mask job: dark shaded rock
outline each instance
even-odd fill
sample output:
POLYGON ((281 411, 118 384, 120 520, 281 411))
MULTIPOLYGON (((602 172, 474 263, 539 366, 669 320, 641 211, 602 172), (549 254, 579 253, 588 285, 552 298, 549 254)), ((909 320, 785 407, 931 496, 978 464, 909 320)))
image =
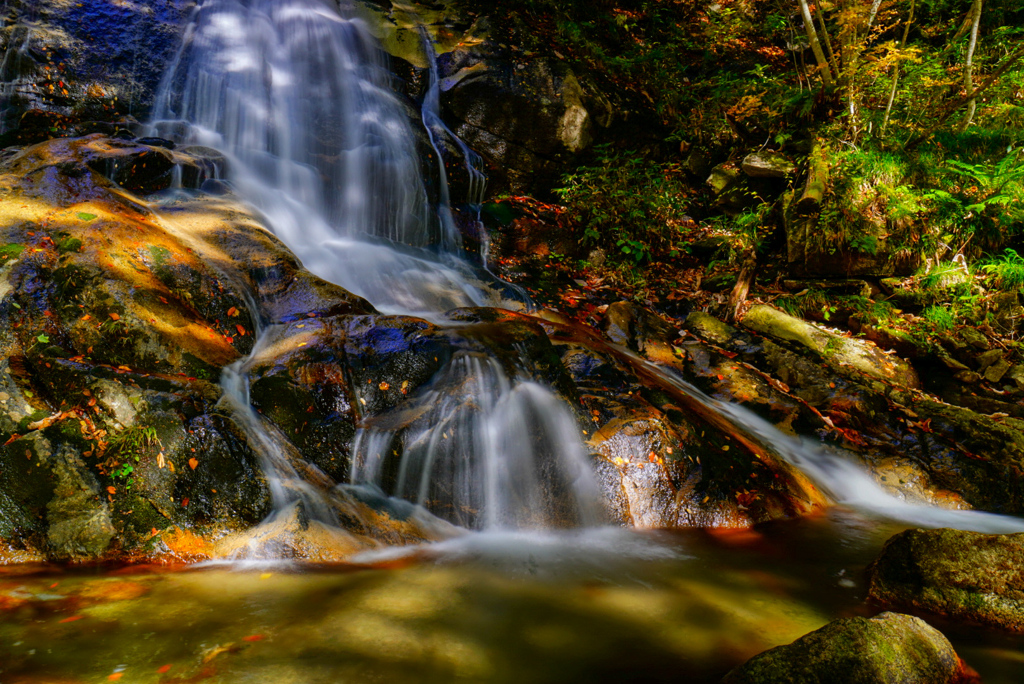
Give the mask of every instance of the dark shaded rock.
POLYGON ((946 638, 939 632, 918 618, 894 613, 883 613, 872 618, 859 617, 838 619, 788 645, 780 646, 760 654, 723 677, 722 684, 863 684, 869 682, 892 684, 963 684, 980 681, 974 673, 964 665, 946 638))
POLYGON ((931 530, 906 530, 887 541, 880 555, 868 568, 869 598, 884 606, 925 612, 960 622, 983 625, 1024 633, 1024 534, 992 535, 949 529, 931 530))
POLYGON ((4 26, 0 33, 0 51, 11 56, 4 60, 0 81, 6 85, 0 90, 0 146, 35 143, 59 135, 73 134, 78 122, 114 122, 130 113, 144 121, 167 63, 173 56, 194 0, 169 0, 153 3, 106 2, 94 1, 71 3, 54 0, 16 0, 4 5, 4 26))
MULTIPOLYGON (((551 182, 567 159, 587 149, 593 141, 595 119, 608 120, 606 116, 592 114, 592 110, 610 110, 610 106, 592 86, 585 87, 566 64, 552 59, 525 60, 494 53, 472 64, 458 68, 450 75, 446 75, 442 103, 455 122, 455 132, 486 159, 493 175, 500 184, 514 187, 531 187, 551 182)), ((460 60, 450 60, 453 67, 461 64, 460 60)))

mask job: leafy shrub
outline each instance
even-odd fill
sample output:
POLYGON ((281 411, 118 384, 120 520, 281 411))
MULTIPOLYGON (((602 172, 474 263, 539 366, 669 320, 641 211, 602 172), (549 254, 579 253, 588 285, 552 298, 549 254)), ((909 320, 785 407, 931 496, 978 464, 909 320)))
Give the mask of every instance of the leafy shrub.
POLYGON ((680 248, 679 241, 685 233, 685 177, 677 164, 653 164, 631 151, 617 151, 606 145, 596 147, 595 162, 563 177, 562 187, 556 190, 571 216, 584 226, 582 241, 584 245, 605 248, 613 262, 624 261, 640 264, 662 255, 675 256, 680 248))

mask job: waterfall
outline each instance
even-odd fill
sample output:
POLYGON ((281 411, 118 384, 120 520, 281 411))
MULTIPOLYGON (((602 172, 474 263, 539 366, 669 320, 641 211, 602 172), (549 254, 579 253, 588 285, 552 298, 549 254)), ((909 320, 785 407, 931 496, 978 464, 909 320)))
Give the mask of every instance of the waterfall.
POLYGON ((575 421, 565 405, 543 387, 530 381, 511 381, 495 359, 480 354, 458 353, 431 385, 411 400, 413 407, 402 412, 419 414, 397 430, 385 425, 361 430, 354 447, 352 482, 382 484, 396 496, 414 502, 442 517, 466 526, 490 530, 590 526, 602 522, 599 493, 575 421))
POLYGON ((363 24, 331 0, 205 0, 195 10, 180 49, 165 76, 155 106, 151 134, 171 138, 184 145, 204 145, 224 151, 232 167, 228 176, 238 195, 256 207, 274 230, 310 271, 371 301, 381 312, 414 314, 429 317, 456 307, 499 305, 503 286, 458 257, 459 242, 446 197, 435 205, 428 196, 421 160, 429 146, 427 135, 412 126, 419 114, 396 94, 385 56, 363 24))
MULTIPOLYGON (((384 55, 361 22, 331 0, 206 0, 196 7, 180 48, 162 83, 149 133, 222 151, 229 161, 226 178, 240 198, 251 204, 310 271, 367 299, 381 312, 411 314, 443 322, 443 312, 457 307, 515 305, 502 296, 516 291, 463 258, 441 148, 448 144, 461 152, 470 182, 466 202, 478 211, 486 183, 478 157, 444 125, 439 112, 439 82, 432 45, 424 43, 431 66, 430 84, 419 112, 396 95, 384 55), (436 204, 428 191, 430 173, 438 174, 436 204), (439 166, 420 166, 432 147, 439 166)), ((424 407, 420 417, 400 429, 379 424, 362 429, 356 439, 352 482, 339 485, 340 498, 374 496, 368 487, 415 503, 441 517, 475 529, 513 529, 597 524, 600 520, 599 494, 572 414, 548 389, 525 378, 507 377, 497 362, 482 355, 459 354, 410 403, 424 407), (391 451, 396 440, 404 442, 400 462, 392 463, 391 451)), ((253 411, 249 401, 249 367, 274 334, 274 327, 260 331, 252 354, 223 371, 224 401, 260 455, 278 511, 299 502, 311 518, 333 523, 332 493, 304 484, 289 455, 287 441, 253 411)))

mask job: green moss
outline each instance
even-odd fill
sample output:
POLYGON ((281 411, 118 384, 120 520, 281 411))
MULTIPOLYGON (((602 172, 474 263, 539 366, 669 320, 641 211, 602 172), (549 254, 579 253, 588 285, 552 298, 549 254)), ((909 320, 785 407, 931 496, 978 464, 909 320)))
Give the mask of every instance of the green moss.
POLYGON ((0 245, 0 261, 19 257, 25 249, 25 245, 12 243, 8 244, 0 245))

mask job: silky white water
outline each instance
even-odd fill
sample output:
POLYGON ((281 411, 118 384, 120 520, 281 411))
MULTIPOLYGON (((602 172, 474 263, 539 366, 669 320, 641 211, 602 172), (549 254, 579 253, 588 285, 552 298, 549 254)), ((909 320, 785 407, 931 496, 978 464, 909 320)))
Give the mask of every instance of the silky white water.
MULTIPOLYGON (((477 156, 445 126, 440 116, 436 65, 419 111, 395 93, 385 57, 361 22, 330 0, 206 0, 196 8, 178 53, 163 82, 150 132, 186 144, 217 148, 229 158, 227 178, 237 195, 254 206, 272 229, 312 272, 369 300, 378 310, 442 320, 444 312, 461 306, 521 306, 524 296, 510 302, 503 296, 517 291, 466 260, 452 213, 453 200, 478 208, 486 185, 477 156), (469 181, 469 197, 452 199, 442 157, 443 143, 460 149, 469 181), (431 147, 436 164, 423 164, 431 147), (431 175, 437 196, 430 198, 431 175)), ((572 414, 547 388, 503 371, 493 359, 457 356, 414 401, 431 404, 422 417, 400 432, 405 445, 396 481, 387 480, 382 464, 397 433, 372 427, 359 431, 351 485, 376 487, 470 528, 499 529, 595 524, 600 521, 598 494, 572 414)), ((332 494, 301 484, 283 439, 252 410, 248 400, 249 368, 274 328, 260 334, 252 355, 223 371, 224 401, 260 453, 278 511, 300 502, 309 516, 330 523, 332 494)), ((433 66, 433 47, 425 40, 426 55, 433 66)))

